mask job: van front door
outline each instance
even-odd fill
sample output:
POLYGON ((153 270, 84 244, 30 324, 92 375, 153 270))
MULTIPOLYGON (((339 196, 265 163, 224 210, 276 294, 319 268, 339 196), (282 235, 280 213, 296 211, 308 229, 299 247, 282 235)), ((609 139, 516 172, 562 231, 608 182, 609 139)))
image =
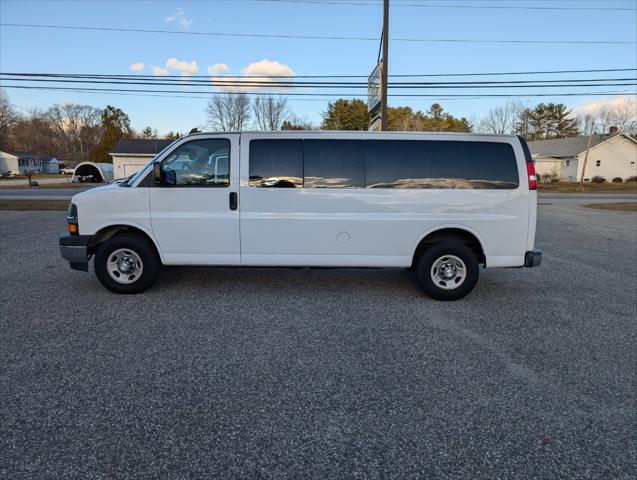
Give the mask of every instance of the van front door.
POLYGON ((161 158, 162 183, 152 185, 150 189, 150 205, 152 228, 166 264, 217 265, 240 264, 239 212, 237 196, 239 180, 239 134, 203 135, 186 139, 178 144, 161 158))

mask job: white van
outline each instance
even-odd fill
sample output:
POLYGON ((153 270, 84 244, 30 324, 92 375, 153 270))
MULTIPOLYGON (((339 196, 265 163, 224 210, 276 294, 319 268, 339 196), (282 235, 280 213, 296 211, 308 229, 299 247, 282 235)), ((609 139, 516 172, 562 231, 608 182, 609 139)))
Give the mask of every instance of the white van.
POLYGON ((541 253, 534 249, 537 195, 534 165, 525 141, 521 137, 446 133, 397 133, 320 131, 306 132, 281 132, 195 133, 173 142, 127 182, 95 188, 74 196, 68 212, 69 235, 60 239, 61 254, 74 269, 88 271, 88 261, 93 256, 96 275, 109 290, 121 293, 138 293, 153 285, 163 265, 357 267, 408 267, 413 269, 424 292, 437 300, 461 299, 474 288, 480 267, 534 267, 541 263, 541 253))

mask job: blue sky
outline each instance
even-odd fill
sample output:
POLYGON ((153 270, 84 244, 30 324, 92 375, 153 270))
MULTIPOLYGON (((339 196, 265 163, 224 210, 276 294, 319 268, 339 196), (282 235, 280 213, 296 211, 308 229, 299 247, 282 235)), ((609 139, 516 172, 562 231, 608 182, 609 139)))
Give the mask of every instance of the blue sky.
MULTIPOLYGON (((213 71, 239 75, 249 66, 248 73, 285 72, 289 69, 297 75, 328 74, 367 75, 376 63, 378 42, 225 37, 23 28, 3 26, 0 31, 0 67, 3 72, 46 72, 112 74, 131 74, 131 64, 144 64, 143 74, 161 73, 164 68, 171 74, 187 72, 207 75, 209 66, 218 65, 213 71)), ((380 5, 321 4, 246 0, 190 1, 29 1, 1 0, 0 5, 0 22, 150 29, 198 32, 225 32, 378 37, 381 29, 382 11, 380 5)), ((399 4, 495 6, 610 7, 636 8, 636 1, 573 0, 565 1, 508 1, 392 0, 390 37, 431 38, 635 41, 637 37, 637 12, 602 10, 519 10, 515 9, 419 8, 399 4)), ((390 74, 518 71, 637 67, 637 45, 564 45, 419 43, 393 41, 390 48, 390 74)), ((69 101, 97 106, 116 105, 128 113, 135 129, 149 125, 164 133, 170 130, 185 131, 205 123, 205 99, 167 98, 37 90, 21 91, 5 88, 10 100, 21 108, 46 107, 56 102, 69 101)), ((440 100, 443 107, 455 115, 476 118, 506 99, 440 100)), ((290 105, 297 114, 318 123, 328 100, 291 98, 290 105)), ((562 101, 572 107, 583 108, 592 103, 611 100, 603 97, 556 97, 524 100, 532 104, 542 101, 562 101)), ((426 109, 435 99, 392 99, 390 105, 409 105, 416 109, 426 109)), ((600 78, 615 74, 571 74, 570 78, 600 78)), ((614 87, 597 87, 588 91, 618 90, 614 87)), ((376 0, 350 0, 350 3, 376 3, 376 0)), ((635 76, 633 71, 615 76, 635 76)), ((441 98, 451 90, 439 90, 441 98)))

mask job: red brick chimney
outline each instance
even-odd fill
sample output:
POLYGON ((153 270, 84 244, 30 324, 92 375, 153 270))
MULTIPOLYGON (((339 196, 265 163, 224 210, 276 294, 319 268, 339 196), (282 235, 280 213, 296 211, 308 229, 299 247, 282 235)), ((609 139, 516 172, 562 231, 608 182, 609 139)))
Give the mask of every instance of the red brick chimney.
POLYGON ((614 126, 611 126, 609 129, 609 135, 614 135, 618 133, 618 127, 614 126))

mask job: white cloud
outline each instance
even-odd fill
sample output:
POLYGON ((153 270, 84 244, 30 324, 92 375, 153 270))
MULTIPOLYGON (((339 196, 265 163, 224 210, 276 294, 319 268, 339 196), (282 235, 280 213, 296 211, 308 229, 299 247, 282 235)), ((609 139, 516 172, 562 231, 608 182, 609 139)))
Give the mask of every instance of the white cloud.
POLYGON ((177 8, 176 12, 171 16, 167 16, 164 20, 168 23, 176 22, 182 29, 188 29, 192 23, 192 20, 189 19, 182 8, 177 8))
POLYGON ((134 63, 130 65, 130 70, 134 71, 135 72, 141 72, 143 71, 145 67, 144 63, 138 62, 140 63, 134 63))
MULTIPOLYGON (((209 74, 214 75, 213 70, 218 72, 221 71, 224 73, 217 73, 225 76, 224 81, 240 80, 265 83, 272 82, 279 80, 270 76, 281 76, 292 77, 296 74, 290 67, 277 61, 265 59, 258 62, 252 63, 241 69, 241 74, 250 76, 250 78, 240 77, 227 75, 230 69, 224 64, 218 64, 208 67, 209 74)), ((216 85, 217 90, 229 92, 285 92, 292 89, 289 87, 280 87, 256 86, 246 85, 238 86, 216 85)), ((294 78, 284 78, 280 81, 292 81, 294 78)))
POLYGON ((190 61, 181 61, 176 58, 172 57, 166 60, 165 67, 154 66, 152 70, 154 76, 163 76, 167 75, 171 72, 180 72, 182 77, 192 76, 197 74, 199 70, 197 62, 194 60, 190 61))
MULTIPOLYGON (((605 108, 611 107, 620 108, 635 109, 636 105, 635 100, 628 96, 615 96, 617 97, 589 100, 581 103, 573 107, 572 114, 573 117, 589 115, 596 116, 605 108)), ((634 113, 637 117, 637 112, 634 113)))
POLYGON ((166 68, 170 70, 175 70, 181 72, 181 74, 185 76, 196 75, 199 70, 197 62, 193 60, 189 62, 187 61, 180 61, 176 58, 173 57, 168 59, 166 63, 166 68))
POLYGON ((230 70, 230 69, 227 64, 222 63, 218 63, 213 65, 208 66, 208 74, 213 76, 217 76, 226 75, 230 70))
POLYGON ((293 76, 295 75, 294 71, 288 66, 277 61, 273 61, 265 59, 258 62, 252 63, 242 69, 242 73, 245 75, 270 75, 293 76))

